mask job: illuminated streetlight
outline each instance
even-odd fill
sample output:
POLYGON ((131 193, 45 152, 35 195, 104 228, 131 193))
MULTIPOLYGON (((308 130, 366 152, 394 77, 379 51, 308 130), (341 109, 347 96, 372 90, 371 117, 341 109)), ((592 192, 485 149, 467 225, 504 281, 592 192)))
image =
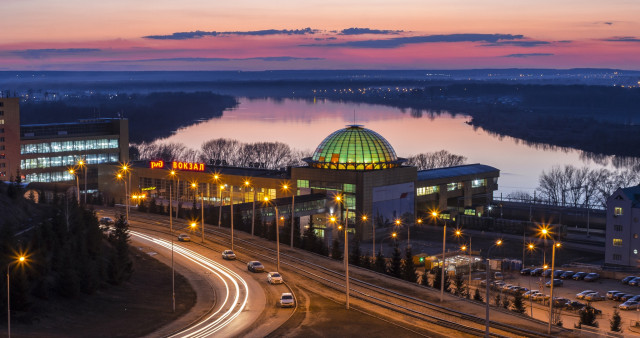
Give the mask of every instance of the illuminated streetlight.
POLYGON ((76 178, 76 184, 77 182, 76 191, 77 203, 80 204, 80 199, 79 182, 79 178, 78 174, 76 170, 72 168, 68 169, 69 174, 74 175, 76 178))
MULTIPOLYGON (((291 226, 290 243, 290 247, 293 248, 294 240, 294 233, 295 205, 295 195, 296 195, 295 191, 292 191, 292 196, 291 217, 291 226)), ((282 185, 282 190, 287 191, 292 188, 287 184, 286 183, 282 185)))
MULTIPOLYGON (((204 243, 204 204, 203 191, 200 191, 201 205, 201 242, 204 243)), ((192 186, 193 190, 194 188, 196 196, 199 189, 198 190, 198 185, 196 182, 192 182, 191 186, 192 186)))
POLYGON ((344 206, 346 211, 345 210, 344 239, 344 256, 343 261, 344 259, 345 275, 345 285, 346 305, 346 309, 349 310, 349 294, 350 290, 349 283, 349 276, 348 245, 349 247, 348 238, 348 211, 349 211, 348 207, 345 203, 345 201, 340 195, 336 195, 335 198, 336 202, 337 202, 344 206))
POLYGON ((491 270, 490 263, 490 253, 493 248, 497 246, 501 246, 503 242, 500 238, 494 244, 490 246, 487 252, 486 261, 486 285, 485 298, 486 302, 485 315, 485 337, 489 337, 490 334, 489 329, 489 319, 490 315, 489 308, 489 296, 490 282, 489 284, 491 270))
MULTIPOLYGON (((442 256, 441 279, 441 289, 440 302, 443 302, 444 292, 444 284, 445 266, 445 262, 446 262, 445 258, 446 236, 447 219, 444 219, 443 236, 442 256)), ((436 211, 432 211, 432 215, 436 224, 437 224, 437 220, 440 214, 436 211)))
MULTIPOLYGON (((375 256, 375 222, 371 221, 372 225, 372 254, 374 258, 375 256)), ((362 215, 362 221, 365 225, 368 219, 367 215, 362 215)))
POLYGON ((9 262, 7 266, 7 317, 8 329, 7 334, 8 332, 8 337, 11 337, 11 326, 10 305, 10 269, 11 265, 17 264, 21 264, 25 263, 26 259, 26 255, 20 255, 16 260, 12 261, 9 262))
MULTIPOLYGON (((468 236, 469 240, 469 246, 463 245, 461 249, 462 251, 466 251, 468 248, 469 264, 469 277, 468 288, 469 296, 470 294, 471 276, 472 272, 472 268, 471 245, 472 239, 470 235, 468 236)), ((458 237, 462 237, 463 235, 462 231, 460 229, 456 229, 455 232, 455 236, 458 237)))
POLYGON ((81 158, 78 162, 78 166, 84 170, 84 203, 86 206, 87 200, 87 163, 81 158))

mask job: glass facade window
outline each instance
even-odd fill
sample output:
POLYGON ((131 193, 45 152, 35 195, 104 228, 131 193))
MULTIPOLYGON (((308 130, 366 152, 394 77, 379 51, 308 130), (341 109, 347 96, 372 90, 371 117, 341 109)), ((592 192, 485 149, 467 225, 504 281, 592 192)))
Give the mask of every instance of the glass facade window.
POLYGON ((623 244, 623 243, 622 239, 618 239, 614 238, 613 241, 613 246, 622 246, 623 244))
POLYGON ((418 187, 416 190, 416 195, 419 196, 427 195, 439 192, 439 187, 437 186, 429 186, 427 187, 418 187))
POLYGON ((453 191, 458 189, 462 189, 463 185, 462 182, 458 182, 456 183, 448 183, 447 186, 447 191, 453 191))
POLYGON ((343 184, 343 192, 348 193, 356 193, 356 185, 354 184, 343 184))
POLYGON ((619 216, 623 215, 623 208, 621 207, 615 207, 614 210, 614 214, 615 216, 619 216))
POLYGON ((32 144, 27 144, 21 145, 21 154, 42 153, 49 153, 64 152, 79 151, 103 149, 116 149, 119 147, 119 143, 118 139, 101 139, 97 140, 79 140, 73 141, 51 142, 47 142, 32 144))
POLYGON ((475 179, 477 180, 472 180, 472 188, 476 188, 486 186, 486 180, 484 179, 475 179))
POLYGON ((309 181, 307 180, 297 180, 297 187, 300 188, 309 188, 309 181))

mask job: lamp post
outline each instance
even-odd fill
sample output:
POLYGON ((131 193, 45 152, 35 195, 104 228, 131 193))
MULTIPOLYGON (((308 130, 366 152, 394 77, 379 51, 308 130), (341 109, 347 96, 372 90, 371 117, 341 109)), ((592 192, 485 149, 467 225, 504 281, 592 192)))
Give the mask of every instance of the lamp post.
MULTIPOLYGON (((274 202, 275 218, 276 238, 277 263, 277 270, 279 273, 280 269, 280 252, 279 247, 280 249, 279 242, 279 223, 278 225, 279 219, 279 215, 277 206, 274 202)), ((264 197, 264 203, 266 204, 270 204, 271 202, 270 203, 269 197, 265 196, 264 197)))
POLYGON ((127 223, 129 220, 129 205, 130 205, 128 200, 130 195, 131 183, 131 173, 130 166, 126 163, 124 164, 123 164, 121 168, 123 173, 127 174, 128 172, 128 189, 126 183, 125 185, 126 205, 127 223))
POLYGON ((191 183, 193 189, 194 188, 196 192, 196 196, 198 191, 200 192, 201 202, 201 242, 204 243, 204 206, 203 191, 199 191, 198 183, 196 182, 191 183))
POLYGON ((9 262, 7 266, 7 321, 8 325, 7 329, 8 329, 7 333, 9 338, 11 337, 11 327, 10 306, 10 269, 11 265, 16 264, 21 264, 25 262, 26 258, 26 257, 22 255, 17 260, 9 262))
POLYGON ((78 166, 84 170, 84 203, 86 206, 87 200, 87 166, 85 161, 83 160, 85 159, 80 159, 78 162, 78 166))
MULTIPOLYGON (((295 211, 294 206, 295 208, 295 193, 296 192, 292 191, 292 196, 291 217, 291 228, 290 247, 293 248, 294 244, 294 227, 295 211)), ((284 184, 282 187, 283 191, 288 191, 290 188, 288 184, 284 184)))
POLYGON ((385 237, 381 240, 380 247, 380 251, 383 255, 383 253, 382 249, 384 240, 388 238, 393 238, 395 240, 397 238, 397 234, 398 233, 394 232, 389 236, 385 237))
MULTIPOLYGON (((79 179, 78 175, 77 170, 76 170, 72 168, 67 171, 70 173, 70 174, 75 176, 77 185, 76 187, 77 191, 77 203, 80 204, 80 200, 79 183, 79 179)), ((125 186, 125 191, 126 189, 126 184, 125 186)), ((128 214, 127 216, 127 221, 128 219, 128 214)))
POLYGON ((490 329, 490 319, 489 321, 490 316, 489 303, 490 275, 491 271, 490 262, 490 252, 494 247, 502 245, 502 240, 497 240, 494 244, 490 246, 487 252, 486 259, 486 284, 485 299, 486 303, 485 312, 485 337, 489 338, 490 334, 489 327, 490 329))
POLYGON ((344 258, 345 274, 345 284, 346 290, 345 288, 346 300, 346 309, 349 310, 350 303, 349 300, 349 293, 350 289, 349 284, 349 278, 348 245, 348 207, 345 202, 346 202, 345 198, 339 195, 335 197, 336 202, 345 206, 345 212, 344 235, 344 255, 343 260, 344 258))
MULTIPOLYGON (((372 221, 372 258, 375 258, 375 226, 373 220, 372 221)), ((362 225, 365 225, 368 218, 367 215, 362 215, 362 220, 364 224, 362 225)))
MULTIPOLYGON (((443 237, 442 258, 442 262, 441 285, 441 289, 440 302, 443 302, 444 292, 444 283, 445 277, 444 279, 445 271, 445 258, 446 236, 446 232, 447 222, 445 218, 444 222, 443 233, 443 237)), ((437 219, 439 215, 438 212, 434 211, 432 215, 435 219, 435 220, 437 224, 437 219)))
POLYGON ((171 181, 169 195, 169 218, 170 222, 171 252, 171 257, 172 279, 172 311, 175 312, 175 280, 174 259, 174 252, 173 248, 174 244, 173 237, 173 229, 172 225, 173 221, 172 210, 172 187, 173 183, 176 173, 173 169, 168 173, 171 177, 171 181))
POLYGON ((221 185, 218 190, 219 190, 219 213, 218 226, 220 229, 221 225, 222 210, 223 202, 222 197, 222 193, 225 188, 223 185, 221 185))
MULTIPOLYGON (((124 182, 125 194, 125 203, 128 203, 127 189, 127 185, 126 178, 125 180, 122 173, 117 173, 116 176, 117 180, 121 180, 124 182)), ((129 216, 128 209, 125 208, 126 214, 127 224, 129 220, 129 216)), ((71 170, 70 171, 71 173, 71 170)))
MULTIPOLYGON (((527 248, 531 254, 535 249, 535 245, 533 243, 529 243, 527 247, 527 248)), ((530 300, 530 308, 531 316, 533 319, 533 306, 532 308, 533 299, 530 294, 529 298, 530 300)), ((529 278, 529 290, 531 290, 531 278, 529 278)), ((524 261, 523 264, 524 266, 524 261)))
MULTIPOLYGON (((471 237, 469 234, 468 239, 469 237, 469 243, 468 247, 463 245, 462 250, 463 251, 468 250, 469 262, 469 273, 468 292, 470 297, 471 276, 472 272, 472 267, 471 246, 471 237)), ((458 229, 455 232, 456 237, 460 237, 463 236, 462 231, 458 229)))
POLYGON ((551 328, 553 320, 553 301, 554 279, 555 255, 556 248, 562 247, 560 243, 555 241, 548 225, 542 225, 539 231, 539 235, 544 238, 551 238, 553 246, 552 247, 552 260, 551 264, 550 285, 550 294, 549 311, 548 334, 551 335, 551 328))
POLYGON ((252 187, 249 180, 245 180, 244 185, 246 187, 251 187, 253 192, 252 205, 252 214, 251 233, 252 237, 254 236, 255 220, 255 208, 256 192, 255 187, 252 187))

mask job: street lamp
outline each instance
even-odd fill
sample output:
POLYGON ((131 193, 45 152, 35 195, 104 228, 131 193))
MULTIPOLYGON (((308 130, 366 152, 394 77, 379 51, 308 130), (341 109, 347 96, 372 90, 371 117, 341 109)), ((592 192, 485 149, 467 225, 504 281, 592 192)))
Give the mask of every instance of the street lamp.
MULTIPOLYGON (((294 210, 295 202, 295 191, 292 191, 292 196, 291 217, 291 232, 290 243, 290 247, 293 248, 294 240, 294 228, 295 208, 294 210)), ((288 191, 291 187, 287 184, 283 184, 282 188, 284 191, 288 191)))
MULTIPOLYGON (((277 270, 279 273, 280 269, 280 252, 279 247, 280 249, 279 240, 279 215, 278 211, 277 204, 273 203, 274 208, 275 212, 275 221, 276 241, 277 261, 277 270)), ((265 196, 263 201, 267 204, 271 204, 269 197, 265 196)))
MULTIPOLYGON (((535 250, 535 246, 533 243, 529 243, 527 246, 527 250, 531 253, 533 253, 535 250)), ((533 306, 532 308, 533 299, 530 294, 529 298, 530 300, 530 306, 531 316, 533 319, 533 306)), ((529 278, 529 290, 531 290, 531 278, 529 278)), ((523 263, 523 268, 524 266, 524 261, 523 263)))
POLYGON ((250 180, 245 180, 244 185, 246 187, 250 187, 252 188, 253 194, 252 205, 252 214, 251 233, 252 237, 254 236, 255 220, 255 211, 256 195, 256 191, 255 187, 251 187, 250 180))
POLYGON ((16 264, 22 264, 26 261, 26 257, 24 255, 20 255, 16 260, 12 261, 9 262, 7 266, 7 314, 8 322, 7 320, 8 326, 8 337, 10 338, 11 336, 11 327, 10 306, 10 269, 11 265, 16 264))
MULTIPOLYGON (((471 278, 472 270, 472 265, 471 248, 471 244, 472 240, 470 235, 468 236, 469 240, 469 244, 468 247, 466 246, 461 247, 462 251, 468 250, 469 260, 469 278, 468 289, 469 297, 470 295, 471 278)), ((462 231, 460 229, 456 229, 455 232, 455 236, 458 237, 463 237, 462 231)))
POLYGON ((171 252, 171 257, 172 279, 172 311, 175 312, 175 280, 174 259, 174 252, 173 248, 174 244, 173 237, 173 229, 172 222, 173 224, 172 207, 172 188, 174 179, 176 175, 176 171, 172 170, 169 173, 171 180, 169 195, 169 218, 170 222, 171 252))
POLYGON ((489 337, 490 332, 489 331, 490 324, 489 316, 490 318, 489 303, 489 296, 490 282, 489 284, 491 270, 490 263, 490 253, 493 248, 497 246, 502 246, 502 240, 497 240, 494 244, 490 246, 487 252, 486 259, 486 284, 485 299, 486 303, 485 314, 485 337, 489 337))
POLYGON ((345 288, 346 300, 346 309, 349 310, 349 290, 350 292, 349 283, 349 272, 348 249, 348 207, 345 203, 345 199, 340 196, 341 195, 336 195, 335 199, 337 203, 340 203, 345 206, 346 212, 345 212, 344 235, 344 255, 345 279, 345 284, 346 290, 345 288))
MULTIPOLYGON (((121 179, 124 183, 125 193, 125 206, 128 205, 127 185, 127 182, 125 178, 124 180, 123 174, 119 172, 119 173, 116 174, 116 179, 120 181, 121 179)), ((126 214, 127 224, 129 221, 129 215, 128 208, 125 208, 126 214)), ((70 172, 71 173, 72 173, 71 169, 70 172)))
MULTIPOLYGON (((446 236, 446 232, 447 222, 444 218, 443 237, 442 258, 442 265, 441 270, 442 268, 441 279, 441 289, 440 302, 443 302, 444 292, 444 283, 445 277, 444 279, 445 271, 445 258, 446 236)), ((432 211, 432 217, 434 217, 436 223, 437 223, 437 219, 439 215, 440 214, 436 211, 432 211)))
MULTIPOLYGON (((372 219, 372 257, 375 258, 375 224, 372 219)), ((368 218, 367 215, 362 215, 362 221, 364 224, 362 225, 365 225, 368 218)))
MULTIPOLYGON (((201 203, 201 240, 203 244, 204 242, 204 206, 203 191, 200 191, 201 203)), ((192 186, 193 190, 194 188, 197 196, 198 189, 199 191, 197 182, 192 182, 191 186, 192 186)))
POLYGON ((556 242, 552 235, 551 231, 548 225, 544 224, 539 228, 539 235, 543 238, 550 238, 553 244, 552 249, 552 260, 551 264, 550 285, 550 294, 549 311, 548 334, 551 335, 551 328, 553 316, 553 300, 554 280, 554 276, 555 254, 556 248, 562 247, 561 246, 560 242, 556 242))
POLYGON ((86 206, 87 200, 87 166, 85 161, 81 158, 78 162, 78 166, 84 170, 84 203, 86 206))
POLYGON ((80 199, 79 194, 80 196, 79 187, 79 179, 77 170, 71 168, 67 171, 72 175, 75 175, 76 179, 77 187, 76 186, 77 190, 77 203, 80 204, 80 199))
POLYGON ((222 194, 225 187, 224 185, 220 185, 219 188, 219 213, 218 226, 220 229, 221 225, 222 209, 223 204, 222 195, 222 194))

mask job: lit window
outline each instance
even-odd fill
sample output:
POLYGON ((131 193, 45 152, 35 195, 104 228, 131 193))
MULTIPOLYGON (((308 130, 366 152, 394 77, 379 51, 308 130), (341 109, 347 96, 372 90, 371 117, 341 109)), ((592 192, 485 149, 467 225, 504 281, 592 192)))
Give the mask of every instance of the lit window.
POLYGON ((356 191, 356 185, 354 184, 344 184, 343 187, 345 193, 355 193, 356 191))
POLYGON ((5 120, 4 119, 0 119, 0 124, 5 124, 5 120))
POLYGON ((486 180, 484 179, 477 179, 472 181, 472 188, 474 188, 481 187, 486 185, 486 180))
POLYGON ((613 242, 613 246, 621 246, 623 245, 622 240, 623 239, 615 239, 614 237, 613 242))
POLYGON ((297 187, 300 188, 309 188, 309 181, 307 180, 297 180, 297 187))
POLYGON ((634 233, 633 238, 636 239, 638 238, 638 234, 636 233, 634 233))
POLYGON ((615 207, 614 210, 614 215, 617 216, 623 215, 623 211, 622 207, 615 207))
POLYGON ((416 195, 419 196, 427 195, 431 194, 436 193, 439 191, 439 187, 437 186, 430 186, 428 187, 418 187, 416 191, 416 195))
POLYGON ((456 183, 450 183, 448 184, 447 185, 447 191, 452 191, 458 189, 458 184, 456 183))

